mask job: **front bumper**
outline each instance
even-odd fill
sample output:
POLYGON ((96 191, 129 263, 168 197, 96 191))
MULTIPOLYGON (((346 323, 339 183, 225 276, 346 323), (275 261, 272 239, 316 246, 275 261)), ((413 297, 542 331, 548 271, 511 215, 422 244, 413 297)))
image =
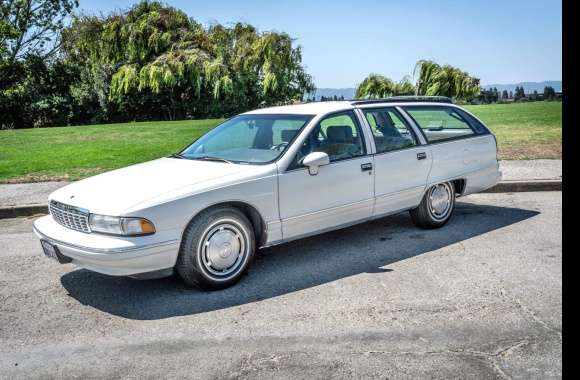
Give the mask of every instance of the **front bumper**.
POLYGON ((80 267, 104 274, 116 276, 128 276, 164 270, 174 267, 179 249, 180 240, 169 240, 155 241, 151 236, 146 238, 141 237, 137 238, 119 237, 96 234, 89 234, 69 229, 55 222, 52 216, 48 215, 38 219, 34 222, 33 229, 36 235, 41 239, 46 240, 55 245, 63 255, 72 259, 72 263, 80 267))

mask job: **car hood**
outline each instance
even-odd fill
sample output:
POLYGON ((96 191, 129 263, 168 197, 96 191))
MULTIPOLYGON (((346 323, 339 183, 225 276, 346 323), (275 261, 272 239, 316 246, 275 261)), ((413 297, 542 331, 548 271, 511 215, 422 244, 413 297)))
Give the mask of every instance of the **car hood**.
POLYGON ((49 199, 86 209, 93 213, 109 215, 123 215, 124 211, 129 209, 138 204, 177 190, 181 188, 187 188, 188 193, 204 190, 210 182, 213 186, 220 183, 226 184, 232 176, 239 177, 245 173, 251 172, 257 166, 234 164, 222 162, 168 158, 162 158, 151 161, 108 172, 75 182, 56 191, 50 195, 49 199))

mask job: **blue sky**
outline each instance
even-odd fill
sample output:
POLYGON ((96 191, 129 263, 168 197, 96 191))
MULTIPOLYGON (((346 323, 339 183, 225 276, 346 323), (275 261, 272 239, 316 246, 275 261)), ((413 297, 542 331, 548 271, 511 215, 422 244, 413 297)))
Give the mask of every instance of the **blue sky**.
MULTIPOLYGON (((509 83, 528 81, 562 80, 562 6, 560 1, 546 0, 491 0, 483 1, 417 0, 381 1, 359 0, 311 1, 210 0, 202 1, 170 0, 164 2, 183 10, 197 21, 207 25, 215 21, 225 24, 241 21, 255 25, 261 31, 273 30, 288 32, 303 49, 303 61, 318 87, 353 87, 372 71, 397 80, 412 73, 415 62, 420 59, 428 59, 457 66, 480 78, 482 84, 509 83)), ((80 9, 85 12, 96 14, 127 8, 137 0, 80 0, 80 9)))

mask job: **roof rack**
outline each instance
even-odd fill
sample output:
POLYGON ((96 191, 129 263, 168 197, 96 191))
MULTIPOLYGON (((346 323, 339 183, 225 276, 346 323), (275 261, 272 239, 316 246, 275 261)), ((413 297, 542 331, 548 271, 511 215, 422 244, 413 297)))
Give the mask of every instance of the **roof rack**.
POLYGON ((391 97, 380 99, 355 100, 351 101, 351 105, 377 104, 378 103, 389 103, 412 102, 425 102, 448 103, 453 103, 451 98, 443 96, 395 96, 391 97))

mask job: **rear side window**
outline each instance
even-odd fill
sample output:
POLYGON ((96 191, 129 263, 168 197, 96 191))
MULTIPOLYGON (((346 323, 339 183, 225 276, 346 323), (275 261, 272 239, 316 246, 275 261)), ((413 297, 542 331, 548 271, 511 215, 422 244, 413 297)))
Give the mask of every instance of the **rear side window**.
POLYGON ((456 111, 466 120, 470 123, 471 127, 475 130, 476 134, 485 134, 490 133, 488 129, 478 120, 473 116, 463 110, 459 109, 456 111))
POLYGON ((418 107, 404 107, 405 111, 411 116, 422 130, 428 142, 439 142, 464 137, 475 134, 474 130, 471 126, 461 115, 456 109, 449 107, 428 106, 418 107))
POLYGON ((416 141, 412 132, 408 126, 395 109, 391 108, 377 109, 363 110, 366 118, 371 128, 377 151, 377 153, 383 153, 411 147, 416 145, 416 141))

